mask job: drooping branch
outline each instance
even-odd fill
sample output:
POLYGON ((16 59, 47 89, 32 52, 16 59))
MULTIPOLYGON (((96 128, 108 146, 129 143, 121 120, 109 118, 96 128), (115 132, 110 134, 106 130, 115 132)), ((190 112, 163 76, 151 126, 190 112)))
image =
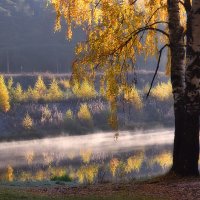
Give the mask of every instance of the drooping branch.
MULTIPOLYGON (((161 9, 167 6, 165 5, 163 6, 162 6, 156 9, 149 18, 146 23, 146 26, 148 26, 151 20, 156 13, 161 9)), ((145 31, 144 31, 141 36, 140 38, 140 42, 141 41, 144 35, 145 31)), ((169 22, 164 22, 167 23, 169 22)))
POLYGON ((153 30, 161 33, 168 37, 169 37, 169 34, 162 30, 161 29, 152 27, 153 26, 159 24, 170 24, 168 22, 164 21, 157 21, 153 23, 140 28, 134 31, 130 34, 131 36, 135 34, 137 35, 138 34, 142 32, 144 33, 145 31, 149 30, 153 30))
POLYGON ((131 33, 129 38, 116 49, 110 54, 112 55, 117 52, 117 51, 121 49, 129 43, 133 38, 134 37, 138 35, 142 32, 149 31, 155 31, 163 34, 169 38, 169 34, 162 30, 158 28, 150 27, 152 26, 159 23, 167 23, 169 22, 165 22, 161 21, 163 22, 156 22, 148 26, 140 28, 131 33))
POLYGON ((159 51, 159 56, 156 69, 152 80, 151 83, 149 90, 146 97, 147 99, 149 97, 151 90, 153 86, 154 81, 157 74, 158 70, 160 66, 161 56, 162 58, 162 53, 165 48, 171 46, 169 44, 165 44, 159 51))

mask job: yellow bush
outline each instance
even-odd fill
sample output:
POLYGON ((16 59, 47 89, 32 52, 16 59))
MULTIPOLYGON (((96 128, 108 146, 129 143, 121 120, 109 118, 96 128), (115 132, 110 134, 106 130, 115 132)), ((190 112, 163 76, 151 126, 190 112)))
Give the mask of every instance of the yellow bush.
POLYGON ((19 180, 22 181, 28 181, 33 180, 32 174, 29 172, 25 172, 23 171, 20 175, 19 180))
POLYGON ((47 89, 42 77, 40 76, 38 76, 38 77, 33 90, 34 98, 37 99, 37 100, 43 98, 41 99, 45 98, 45 97, 47 93, 47 89))
POLYGON ((66 113, 66 118, 72 120, 73 118, 73 113, 71 109, 68 109, 66 113))
POLYGON ((8 80, 8 82, 7 87, 9 91, 12 89, 13 85, 14 81, 13 83, 13 78, 11 76, 8 80))
POLYGON ((46 106, 42 107, 42 112, 41 123, 44 123, 52 120, 52 113, 47 104, 46 106))
POLYGON ((26 101, 31 100, 35 101, 38 99, 35 98, 34 91, 32 88, 32 87, 29 86, 27 91, 24 92, 24 98, 26 101))
POLYGON ((29 114, 27 113, 24 118, 22 122, 22 124, 24 128, 29 130, 33 128, 33 121, 29 114))
POLYGON ((63 93, 60 88, 59 89, 58 82, 55 80, 57 79, 52 79, 51 84, 50 82, 50 87, 48 91, 47 98, 49 101, 58 101, 63 99, 63 93))
POLYGON ((98 169, 99 169, 97 165, 90 165, 88 166, 83 166, 79 169, 78 169, 77 173, 77 177, 79 182, 82 183, 85 181, 85 182, 90 183, 94 182, 94 180, 98 173, 98 169))
POLYGON ((161 101, 165 101, 171 98, 172 96, 172 86, 170 81, 166 82, 168 83, 161 82, 163 83, 158 83, 156 87, 152 88, 151 92, 151 96, 156 98, 157 99, 161 101))
POLYGON ((42 170, 40 170, 36 172, 35 176, 35 180, 40 181, 42 181, 46 179, 46 175, 44 171, 42 170))
POLYGON ((135 87, 131 87, 133 88, 129 88, 125 91, 124 96, 125 100, 130 101, 134 105, 136 109, 141 109, 143 106, 142 100, 140 95, 138 91, 135 87))
POLYGON ((9 164, 7 168, 6 177, 7 181, 12 182, 14 180, 14 176, 13 172, 15 171, 13 169, 9 164))
POLYGON ((91 98, 96 97, 97 93, 93 85, 88 82, 89 81, 84 80, 80 86, 78 83, 75 83, 73 87, 72 86, 72 91, 77 97, 82 98, 91 98))
POLYGON ((14 88, 14 92, 13 95, 14 99, 16 102, 20 102, 23 101, 25 96, 22 88, 20 84, 18 82, 16 88, 14 88))
POLYGON ((60 79, 60 83, 65 89, 69 89, 71 86, 70 85, 70 81, 68 80, 62 79, 61 81, 60 79))
POLYGON ((64 168, 59 167, 58 169, 58 167, 54 168, 50 167, 49 169, 51 176, 50 174, 51 178, 56 177, 61 177, 65 175, 66 175, 66 169, 64 168))
POLYGON ((9 93, 7 88, 5 84, 4 77, 2 76, 0 76, 0 107, 1 111, 6 112, 8 112, 10 109, 10 102, 9 93))
POLYGON ((92 117, 89 109, 86 103, 84 103, 80 105, 80 109, 78 113, 78 117, 80 120, 84 120, 91 121, 92 119, 92 117))

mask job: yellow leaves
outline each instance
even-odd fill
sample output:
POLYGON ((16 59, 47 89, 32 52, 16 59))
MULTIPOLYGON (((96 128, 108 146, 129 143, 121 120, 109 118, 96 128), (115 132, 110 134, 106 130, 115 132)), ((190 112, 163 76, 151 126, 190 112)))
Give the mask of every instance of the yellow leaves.
POLYGON ((33 90, 32 93, 34 94, 34 98, 37 99, 39 99, 45 96, 47 92, 47 89, 42 77, 40 76, 38 76, 38 77, 33 90))
POLYGON ((138 154, 130 157, 127 159, 127 163, 125 169, 126 172, 129 173, 133 171, 139 172, 141 168, 142 164, 144 160, 144 153, 142 152, 138 154))
POLYGON ((19 102, 24 100, 24 93, 22 88, 20 84, 18 83, 17 82, 16 88, 15 88, 13 93, 14 99, 15 101, 19 102))
POLYGON ((92 119, 92 117, 89 109, 86 103, 84 103, 80 105, 80 110, 78 111, 78 115, 77 113, 79 119, 82 120, 91 121, 92 119))
POLYGON ((151 91, 151 96, 156 98, 157 99, 161 101, 165 101, 172 97, 172 86, 170 81, 166 82, 168 83, 161 82, 163 83, 158 83, 157 86, 154 87, 151 91))
POLYGON ((75 51, 76 55, 79 55, 84 49, 82 44, 80 43, 79 42, 76 46, 75 51))
POLYGON ((116 172, 117 169, 120 163, 120 162, 117 158, 113 158, 113 160, 112 158, 109 165, 112 176, 115 176, 116 172))
MULTIPOLYGON (((164 43, 169 42, 167 37, 161 34, 152 29, 158 28, 168 32, 167 23, 161 24, 156 24, 157 21, 167 21, 168 17, 166 0, 139 0, 135 3, 131 0, 118 1, 116 0, 58 0, 51 0, 52 3, 57 14, 57 29, 61 28, 59 22, 61 16, 64 17, 67 24, 67 36, 70 40, 73 36, 72 29, 78 26, 82 28, 86 33, 87 42, 82 43, 78 43, 75 52, 77 57, 76 61, 73 65, 72 83, 74 84, 73 91, 77 96, 87 97, 88 93, 90 97, 95 95, 94 87, 84 82, 84 79, 90 80, 88 82, 93 81, 97 73, 100 73, 102 78, 100 87, 101 93, 110 102, 111 114, 109 120, 110 124, 114 127, 117 127, 117 101, 121 91, 120 91, 124 86, 129 87, 130 81, 128 81, 127 75, 131 68, 127 66, 132 62, 134 64, 140 55, 145 55, 147 59, 150 56, 157 56, 158 48, 164 43), (137 34, 138 30, 141 30, 145 26, 147 26, 147 30, 137 34), (83 81, 86 89, 81 89, 83 81), (83 94, 80 93, 83 91, 88 91, 83 94)), ((132 102, 137 109, 141 109, 143 106, 139 92, 134 88, 123 89, 124 99, 132 102)), ((168 95, 164 96, 162 93, 161 99, 167 99, 168 95)), ((154 89, 154 96, 158 95, 154 89)), ((167 91, 169 93, 170 91, 169 86, 167 91)), ((157 88, 157 92, 162 89, 157 88)))
POLYGON ((138 91, 135 87, 131 87, 133 88, 129 88, 125 91, 124 96, 125 100, 130 101, 134 105, 136 109, 141 109, 143 106, 142 100, 140 95, 138 91))
POLYGON ((73 36, 71 24, 69 27, 68 25, 67 33, 67 37, 70 41, 72 38, 72 34, 73 36))
POLYGON ((77 175, 77 176, 79 183, 82 183, 87 182, 85 183, 90 183, 94 182, 94 180, 98 173, 98 166, 96 165, 90 165, 86 166, 82 166, 79 170, 78 168, 77 175))
POLYGON ((29 130, 33 128, 33 121, 29 114, 27 113, 24 118, 22 122, 22 126, 26 129, 29 130))
POLYGON ((58 101, 63 99, 63 93, 60 88, 59 89, 58 82, 55 80, 57 79, 52 79, 51 84, 50 82, 50 87, 47 94, 47 100, 51 101, 55 100, 53 101, 58 101))
POLYGON ((5 83, 4 78, 3 76, 0 76, 0 110, 4 112, 8 112, 10 109, 10 99, 8 90, 5 83))
POLYGON ((14 179, 14 171, 12 167, 13 166, 8 165, 7 169, 6 176, 7 181, 12 182, 14 179))
POLYGON ((68 109, 66 113, 66 117, 68 120, 72 120, 73 118, 73 113, 71 109, 68 109))
POLYGON ((172 164, 172 154, 169 152, 164 152, 162 153, 161 153, 153 158, 150 162, 151 166, 152 165, 156 163, 160 165, 163 169, 170 167, 172 164))
POLYGON ((73 88, 72 86, 72 91, 74 94, 76 96, 80 98, 92 98, 96 97, 97 93, 95 89, 93 84, 90 83, 86 80, 84 80, 80 86, 78 82, 75 82, 73 88))

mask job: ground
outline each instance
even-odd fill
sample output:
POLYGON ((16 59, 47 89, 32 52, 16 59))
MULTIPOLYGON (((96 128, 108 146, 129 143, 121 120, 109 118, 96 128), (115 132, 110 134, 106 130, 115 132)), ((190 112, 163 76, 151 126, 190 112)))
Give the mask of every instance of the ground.
POLYGON ((0 200, 19 200, 23 199, 36 200, 96 200, 158 200, 196 200, 200 199, 200 180, 196 178, 197 179, 185 179, 161 180, 155 179, 148 181, 143 181, 130 183, 110 184, 112 183, 81 186, 77 187, 77 186, 70 187, 65 185, 60 185, 32 187, 28 187, 4 186, 0 185, 0 200))

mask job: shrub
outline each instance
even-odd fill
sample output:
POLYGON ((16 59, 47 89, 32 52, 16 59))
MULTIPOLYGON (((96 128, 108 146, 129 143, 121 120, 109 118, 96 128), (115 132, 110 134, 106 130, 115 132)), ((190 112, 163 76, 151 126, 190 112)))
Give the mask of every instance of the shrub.
POLYGON ((62 79, 61 81, 60 79, 60 83, 59 81, 60 85, 62 85, 65 89, 69 89, 70 87, 70 81, 68 80, 62 79))
POLYGON ((15 102, 19 102, 23 101, 25 96, 22 88, 20 84, 18 82, 15 89, 14 87, 14 91, 13 96, 15 102))
POLYGON ((48 106, 47 104, 46 106, 42 107, 42 112, 41 123, 44 123, 52 120, 52 115, 51 111, 48 106))
POLYGON ((7 168, 6 177, 7 181, 12 182, 14 180, 14 176, 13 172, 15 171, 13 169, 9 164, 7 168))
POLYGON ((71 109, 68 109, 66 113, 66 119, 68 120, 72 120, 73 118, 73 113, 71 109))
POLYGON ((151 91, 151 96, 152 96, 161 101, 165 101, 171 98, 172 96, 172 86, 170 81, 166 82, 168 83, 161 82, 163 83, 158 83, 157 86, 154 87, 151 91))
POLYGON ((46 179, 46 175, 44 171, 42 170, 40 170, 36 172, 35 176, 35 180, 40 181, 42 181, 46 179))
POLYGON ((35 99, 39 100, 37 99, 41 99, 45 98, 45 97, 47 93, 47 89, 42 77, 40 76, 38 76, 37 80, 34 87, 33 91, 35 98, 35 99))
POLYGON ((93 85, 88 82, 89 81, 84 80, 80 86, 78 83, 74 83, 76 84, 72 87, 72 90, 75 96, 79 97, 80 98, 91 98, 96 97, 97 93, 93 85))
POLYGON ((22 122, 22 124, 24 128, 29 130, 33 128, 33 121, 29 114, 27 113, 24 118, 22 122))
POLYGON ((13 83, 13 78, 12 77, 8 79, 7 87, 9 94, 11 102, 13 100, 13 96, 14 90, 13 85, 14 81, 13 83))
POLYGON ((95 178, 98 175, 98 171, 99 169, 97 165, 90 165, 88 166, 81 166, 79 170, 78 168, 77 175, 76 173, 79 182, 82 183, 87 182, 85 183, 90 183, 94 182, 95 178))
POLYGON ((79 116, 77 117, 81 120, 91 121, 92 119, 92 117, 89 109, 86 103, 84 103, 80 105, 80 109, 77 115, 79 116))
POLYGON ((27 101, 36 101, 37 99, 35 94, 34 96, 34 89, 33 91, 32 87, 29 86, 27 91, 25 92, 24 93, 24 100, 27 101))
POLYGON ((4 77, 2 76, 0 76, 0 107, 1 111, 6 112, 8 112, 10 109, 10 102, 9 93, 7 88, 5 84, 4 77))
POLYGON ((48 91, 47 98, 47 100, 52 101, 58 101, 63 99, 63 93, 60 88, 59 89, 58 82, 57 83, 56 79, 52 79, 51 84, 50 82, 50 87, 48 91))
POLYGON ((22 181, 28 181, 33 180, 33 177, 31 173, 29 172, 25 172, 23 171, 19 176, 19 180, 22 181))

